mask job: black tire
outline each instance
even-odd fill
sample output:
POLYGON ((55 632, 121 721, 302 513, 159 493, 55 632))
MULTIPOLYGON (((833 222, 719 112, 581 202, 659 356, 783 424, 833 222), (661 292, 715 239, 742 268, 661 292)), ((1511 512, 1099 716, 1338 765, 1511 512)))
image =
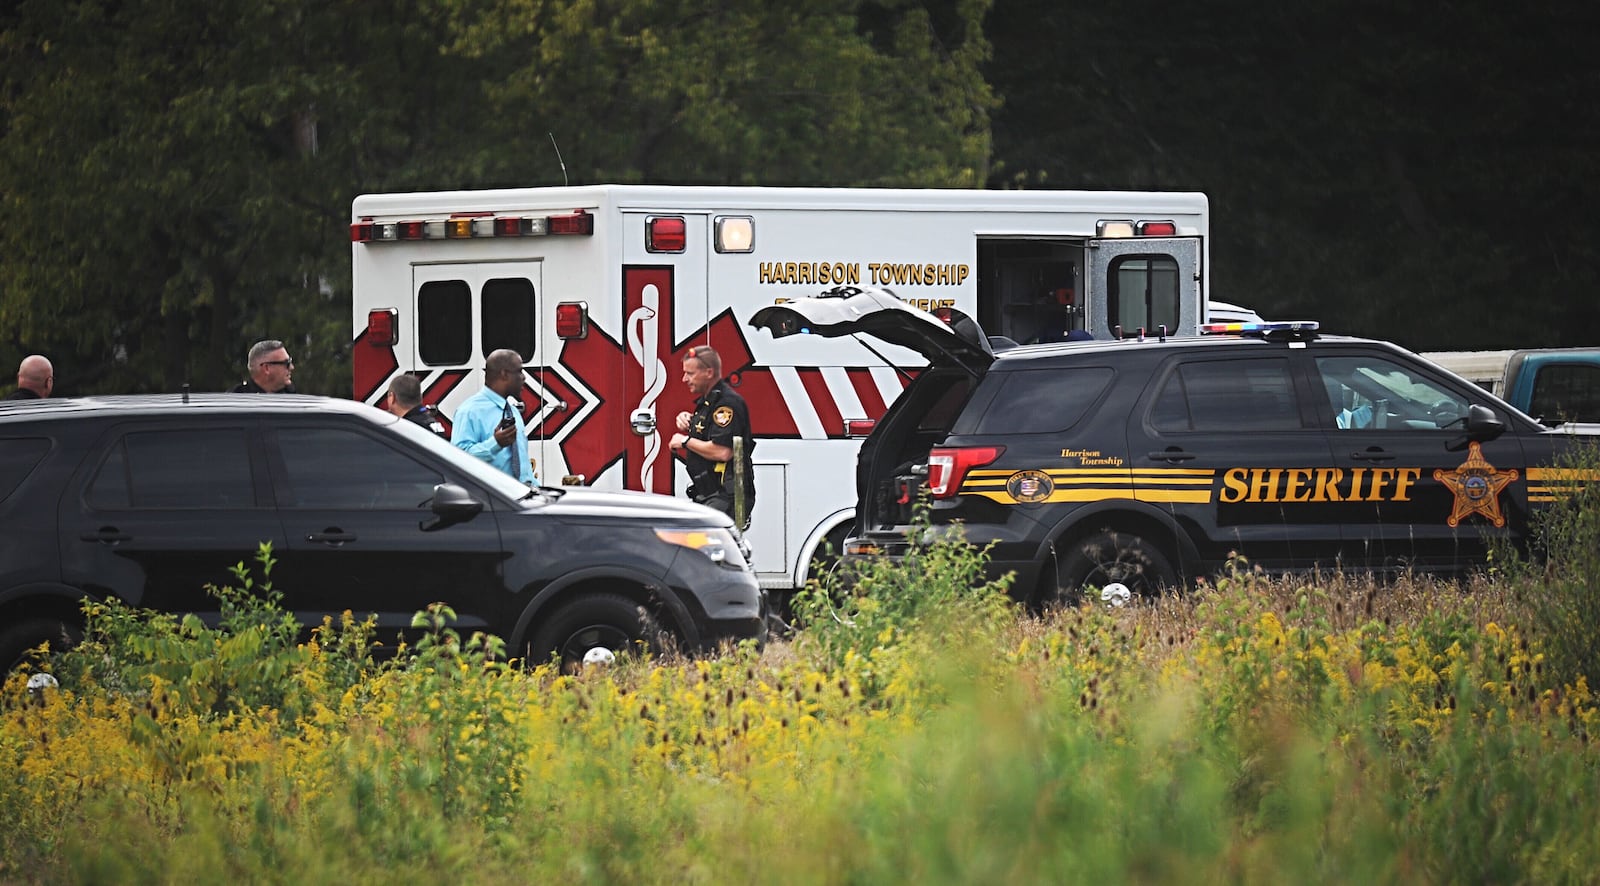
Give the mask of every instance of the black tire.
POLYGON ((1072 544, 1063 554, 1057 572, 1056 599, 1045 603, 1076 605, 1086 593, 1097 592, 1109 583, 1118 582, 1126 586, 1135 597, 1154 598, 1165 588, 1178 589, 1178 573, 1160 548, 1139 536, 1129 533, 1103 531, 1072 544))
POLYGON ((29 658, 29 651, 49 640, 51 652, 56 653, 74 645, 81 640, 81 631, 74 625, 55 618, 43 617, 31 617, 0 630, 0 680, 29 658))
POLYGON ((634 601, 617 594, 595 593, 581 596, 561 605, 541 619, 531 643, 529 665, 543 664, 559 652, 561 669, 565 672, 577 671, 589 649, 604 647, 617 656, 660 652, 662 647, 662 629, 654 616, 634 601))

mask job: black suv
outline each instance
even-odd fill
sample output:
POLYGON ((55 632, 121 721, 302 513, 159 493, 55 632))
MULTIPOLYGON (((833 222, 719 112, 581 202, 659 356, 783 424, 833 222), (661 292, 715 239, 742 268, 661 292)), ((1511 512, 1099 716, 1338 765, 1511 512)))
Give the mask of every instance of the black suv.
POLYGON ((1596 441, 1600 426, 1545 427, 1478 387, 1398 347, 1383 342, 1315 334, 1315 324, 1233 324, 1201 337, 1064 343, 997 349, 967 317, 944 321, 911 307, 884 290, 848 288, 765 308, 750 323, 779 337, 800 333, 830 336, 865 334, 919 351, 930 361, 881 419, 859 453, 856 533, 846 542, 845 557, 902 553, 915 535, 913 507, 924 494, 931 502, 929 535, 937 536, 957 526, 975 545, 993 544, 991 574, 1015 573, 1014 594, 1039 604, 1076 599, 1081 591, 1120 582, 1137 594, 1178 586, 1220 570, 1234 552, 1274 572, 1318 569, 1460 571, 1481 562, 1491 538, 1525 539, 1530 509, 1588 478, 1550 467, 1575 440, 1596 441))
POLYGON ((9 671, 29 646, 77 634, 81 597, 115 597, 135 606, 216 620, 218 604, 203 587, 231 581, 229 566, 251 560, 260 542, 271 542, 277 561, 270 580, 303 625, 317 625, 327 613, 375 614, 384 643, 409 629, 413 614, 441 600, 454 608, 459 630, 498 634, 513 654, 537 663, 558 650, 566 661, 578 660, 596 646, 619 652, 641 641, 658 646, 669 635, 685 651, 707 649, 727 640, 766 639, 764 599, 726 515, 664 496, 523 485, 410 422, 352 401, 293 395, 155 395, 35 401, 0 407, 0 666, 9 671))

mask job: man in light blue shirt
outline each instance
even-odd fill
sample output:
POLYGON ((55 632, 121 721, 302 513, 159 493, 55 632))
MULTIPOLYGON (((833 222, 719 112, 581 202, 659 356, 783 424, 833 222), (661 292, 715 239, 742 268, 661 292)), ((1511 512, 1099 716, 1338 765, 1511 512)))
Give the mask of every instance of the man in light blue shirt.
POLYGON ((453 418, 451 441, 454 445, 525 483, 534 484, 536 480, 528 457, 526 432, 519 404, 513 398, 523 387, 522 357, 513 350, 501 349, 490 353, 485 364, 485 386, 457 409, 453 418))

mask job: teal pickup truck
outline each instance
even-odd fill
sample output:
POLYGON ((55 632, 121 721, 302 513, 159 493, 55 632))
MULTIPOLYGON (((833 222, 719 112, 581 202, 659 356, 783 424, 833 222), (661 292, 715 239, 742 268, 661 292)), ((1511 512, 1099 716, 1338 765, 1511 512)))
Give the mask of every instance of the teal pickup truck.
POLYGON ((1435 352, 1422 355, 1472 381, 1546 424, 1555 425, 1567 421, 1600 423, 1600 347, 1561 348, 1463 352, 1435 352))

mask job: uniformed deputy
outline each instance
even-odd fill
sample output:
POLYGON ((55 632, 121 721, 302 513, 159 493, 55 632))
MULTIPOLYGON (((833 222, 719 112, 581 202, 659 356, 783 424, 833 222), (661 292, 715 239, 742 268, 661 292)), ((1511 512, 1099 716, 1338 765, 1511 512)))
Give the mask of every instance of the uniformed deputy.
POLYGON ((742 530, 748 529, 755 496, 752 456, 754 445, 748 409, 745 400, 723 379, 720 355, 710 346, 696 346, 683 358, 683 380, 697 399, 693 412, 680 412, 676 418, 677 433, 669 440, 670 448, 684 457, 691 483, 689 494, 692 499, 729 515, 742 530))
POLYGON ((421 387, 419 378, 408 374, 402 374, 395 377, 391 382, 387 397, 386 410, 429 430, 440 438, 448 440, 449 436, 435 410, 421 402, 421 387))

